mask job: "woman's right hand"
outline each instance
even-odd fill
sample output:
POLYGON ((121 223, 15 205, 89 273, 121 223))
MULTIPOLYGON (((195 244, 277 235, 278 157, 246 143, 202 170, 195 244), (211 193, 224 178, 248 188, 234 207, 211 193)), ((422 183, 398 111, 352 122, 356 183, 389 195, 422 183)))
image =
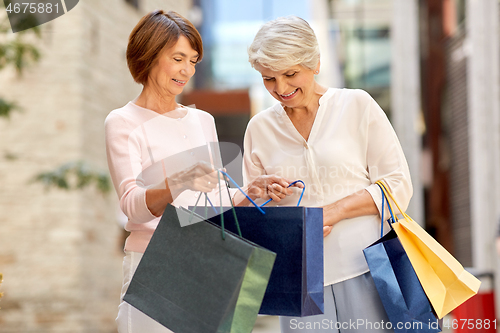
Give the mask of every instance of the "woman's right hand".
POLYGON ((151 188, 146 191, 146 204, 152 215, 159 217, 163 213, 167 204, 173 202, 176 197, 184 191, 189 189, 195 191, 210 192, 217 186, 218 182, 217 171, 213 169, 209 163, 205 162, 199 162, 191 166, 166 178, 164 181, 151 188))
POLYGON ((204 161, 200 161, 184 170, 176 173, 167 178, 168 185, 171 190, 174 189, 175 192, 181 192, 185 190, 189 190, 205 192, 210 192, 217 186, 218 182, 217 170, 216 170, 208 163, 204 161))
MULTIPOLYGON (((282 177, 275 175, 261 175, 248 184, 247 188, 247 192, 249 196, 253 199, 260 198, 266 200, 270 198, 274 201, 279 202, 287 196, 293 194, 293 192, 289 185, 291 181, 282 177)), ((297 183, 292 186, 293 187, 303 188, 303 183, 297 183)))

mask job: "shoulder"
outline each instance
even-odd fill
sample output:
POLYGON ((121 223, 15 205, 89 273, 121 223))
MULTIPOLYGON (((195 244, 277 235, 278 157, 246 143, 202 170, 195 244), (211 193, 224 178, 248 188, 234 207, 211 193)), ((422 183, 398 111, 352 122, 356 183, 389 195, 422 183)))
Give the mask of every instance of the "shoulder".
POLYGON ((360 89, 349 89, 346 88, 342 89, 337 89, 336 93, 340 99, 347 103, 351 103, 356 104, 360 106, 366 106, 371 103, 376 101, 374 101, 374 100, 369 93, 364 90, 360 89))
POLYGON ((376 103, 369 93, 361 89, 335 88, 329 88, 325 93, 320 99, 320 105, 324 105, 328 108, 336 108, 341 109, 345 111, 346 109, 350 112, 355 112, 357 111, 363 113, 371 104, 376 103))
POLYGON ((187 109, 195 115, 196 115, 201 119, 203 120, 214 121, 214 116, 213 116, 209 113, 206 111, 205 111, 187 106, 186 107, 187 109))
POLYGON ((135 109, 131 103, 127 103, 126 105, 120 108, 115 109, 110 112, 105 119, 105 125, 108 126, 115 123, 131 123, 144 121, 145 117, 145 112, 139 112, 135 109))
POLYGON ((284 111, 280 105, 281 104, 275 104, 275 105, 258 113, 251 118, 247 126, 247 130, 251 128, 256 128, 263 127, 272 126, 277 124, 277 120, 281 117, 284 111))
POLYGON ((105 128, 108 129, 111 127, 115 126, 115 124, 122 124, 126 122, 127 115, 128 111, 128 104, 120 108, 116 109, 115 109, 110 112, 105 119, 104 124, 105 124, 105 128))
POLYGON ((186 107, 189 111, 189 112, 198 117, 200 121, 204 124, 205 123, 215 123, 214 116, 209 113, 205 111, 195 108, 190 107, 186 107))
POLYGON ((143 111, 145 110, 137 109, 133 104, 129 103, 128 104, 120 108, 113 110, 109 113, 105 119, 104 125, 105 129, 106 136, 111 136, 115 137, 119 135, 129 135, 135 131, 143 124, 154 118, 159 116, 152 113, 147 112, 143 111))
POLYGON ((339 89, 334 96, 333 96, 337 104, 341 108, 353 117, 356 115, 358 119, 362 119, 366 117, 372 117, 369 115, 384 113, 380 107, 370 94, 364 90, 360 89, 339 89))

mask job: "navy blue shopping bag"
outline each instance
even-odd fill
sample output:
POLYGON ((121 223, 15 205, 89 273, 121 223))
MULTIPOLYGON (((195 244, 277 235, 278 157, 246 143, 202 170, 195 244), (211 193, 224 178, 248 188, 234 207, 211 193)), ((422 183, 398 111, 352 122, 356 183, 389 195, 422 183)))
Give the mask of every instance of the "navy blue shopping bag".
MULTIPOLYGON (((433 312, 429 301, 408 258, 406 253, 399 240, 395 231, 391 229, 388 233, 363 251, 377 290, 395 333, 428 333, 441 332, 436 316, 433 312)), ((388 201, 383 195, 381 229, 383 228, 383 220, 384 202, 388 201)), ((388 222, 394 221, 394 216, 388 222)), ((391 216, 393 211, 389 208, 391 216)))
MULTIPOLYGON (((315 207, 251 207, 234 207, 235 211, 227 210, 222 214, 225 228, 232 232, 238 232, 235 222, 234 212, 236 213, 242 235, 246 239, 276 253, 276 259, 274 265, 259 313, 261 314, 302 317, 324 313, 324 300, 323 296, 324 280, 323 253, 323 209, 315 207)), ((213 216, 208 216, 208 220, 220 226, 221 222, 221 214, 213 216)), ((197 207, 196 212, 201 215, 205 214, 204 207, 197 207)))

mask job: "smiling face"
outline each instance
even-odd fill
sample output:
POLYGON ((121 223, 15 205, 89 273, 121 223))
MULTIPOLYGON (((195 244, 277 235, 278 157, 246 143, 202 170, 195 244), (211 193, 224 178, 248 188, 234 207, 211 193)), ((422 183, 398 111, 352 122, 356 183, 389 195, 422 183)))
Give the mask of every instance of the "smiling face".
POLYGON ((184 87, 195 72, 195 66, 198 61, 199 54, 191 46, 189 41, 186 37, 181 35, 176 43, 171 47, 164 50, 159 54, 155 65, 151 70, 145 87, 156 91, 164 97, 172 97, 181 93, 184 87))
MULTIPOLYGON (((309 106, 314 99, 316 87, 316 82, 314 78, 314 71, 310 69, 306 68, 301 65, 296 65, 284 70, 276 71, 258 64, 254 67, 261 73, 264 84, 269 93, 286 107, 291 108, 303 108, 309 106)), ((316 70, 319 70, 319 64, 316 70)))

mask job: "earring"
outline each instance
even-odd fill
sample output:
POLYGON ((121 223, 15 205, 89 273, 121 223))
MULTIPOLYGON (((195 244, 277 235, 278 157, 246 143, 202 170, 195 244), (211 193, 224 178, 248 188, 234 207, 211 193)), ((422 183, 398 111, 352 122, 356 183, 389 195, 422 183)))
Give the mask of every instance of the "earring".
POLYGON ((319 75, 319 71, 318 71, 313 72, 317 75, 318 73, 319 75))

